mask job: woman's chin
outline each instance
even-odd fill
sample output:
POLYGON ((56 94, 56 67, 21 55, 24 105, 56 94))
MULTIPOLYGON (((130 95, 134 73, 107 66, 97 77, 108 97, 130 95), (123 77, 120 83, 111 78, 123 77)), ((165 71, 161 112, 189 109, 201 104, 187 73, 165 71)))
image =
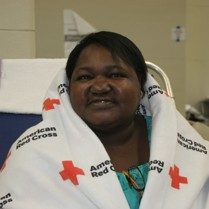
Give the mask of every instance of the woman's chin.
POLYGON ((113 121, 109 120, 103 120, 97 121, 93 120, 95 121, 85 121, 87 124, 93 131, 98 132, 106 132, 110 131, 116 127, 116 125, 118 122, 111 120, 113 121))

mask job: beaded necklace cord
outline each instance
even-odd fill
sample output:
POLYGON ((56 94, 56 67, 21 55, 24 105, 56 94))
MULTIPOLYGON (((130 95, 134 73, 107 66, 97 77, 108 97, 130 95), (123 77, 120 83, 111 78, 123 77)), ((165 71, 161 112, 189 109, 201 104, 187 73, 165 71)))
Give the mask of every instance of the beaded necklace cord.
POLYGON ((129 184, 129 186, 134 188, 139 194, 141 198, 142 198, 145 187, 145 181, 144 177, 142 173, 138 167, 132 167, 127 170, 129 171, 122 171, 122 172, 125 176, 129 184), (142 179, 143 183, 143 187, 141 187, 130 173, 130 170, 134 169, 134 168, 138 170, 142 179))

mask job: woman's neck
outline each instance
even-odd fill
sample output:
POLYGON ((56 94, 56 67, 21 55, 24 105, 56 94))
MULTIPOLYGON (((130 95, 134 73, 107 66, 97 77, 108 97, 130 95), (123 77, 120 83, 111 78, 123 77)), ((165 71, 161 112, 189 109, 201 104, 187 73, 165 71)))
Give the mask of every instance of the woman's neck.
POLYGON ((97 131, 96 133, 100 140, 103 144, 105 147, 118 146, 122 146, 126 144, 131 138, 134 133, 135 127, 135 121, 130 122, 132 123, 129 122, 125 124, 120 125, 122 126, 115 127, 107 131, 97 131))
POLYGON ((99 138, 103 144, 116 170, 119 171, 125 170, 132 166, 136 166, 143 163, 148 161, 149 157, 149 145, 147 137, 147 132, 146 123, 143 116, 138 117, 130 123, 124 124, 125 125, 118 128, 108 132, 101 132, 101 131, 96 133, 99 138))

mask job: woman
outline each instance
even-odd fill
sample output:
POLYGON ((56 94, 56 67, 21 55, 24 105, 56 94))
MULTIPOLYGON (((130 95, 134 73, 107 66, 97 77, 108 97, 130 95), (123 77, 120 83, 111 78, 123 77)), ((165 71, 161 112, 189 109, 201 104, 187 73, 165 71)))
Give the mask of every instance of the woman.
POLYGON ((151 76, 147 76, 147 70, 145 62, 139 50, 130 40, 123 36, 115 33, 102 31, 97 33, 90 34, 80 42, 70 54, 66 67, 66 73, 62 70, 57 76, 50 87, 43 105, 43 122, 26 131, 14 144, 11 149, 6 162, 1 170, 0 183, 0 208, 24 209, 33 208, 39 209, 68 208, 112 208, 171 209, 177 208, 182 209, 205 209, 209 207, 208 193, 209 189, 208 178, 209 171, 208 166, 209 161, 208 152, 209 144, 196 133, 176 110, 173 100, 165 94, 151 76))
MULTIPOLYGON (((149 147, 147 123, 149 127, 151 123, 149 116, 145 119, 141 114, 136 114, 138 108, 144 91, 144 86, 147 74, 147 68, 143 56, 137 47, 129 40, 121 35, 109 32, 102 32, 90 35, 81 41, 71 54, 68 60, 66 71, 69 81, 69 93, 72 106, 75 111, 93 131, 101 141, 105 148, 118 175, 120 181, 128 201, 131 208, 138 208, 141 197, 145 186, 145 182, 148 173, 149 147), (133 173, 134 177, 130 174, 133 173)), ((152 131, 149 129, 149 136, 152 131)))

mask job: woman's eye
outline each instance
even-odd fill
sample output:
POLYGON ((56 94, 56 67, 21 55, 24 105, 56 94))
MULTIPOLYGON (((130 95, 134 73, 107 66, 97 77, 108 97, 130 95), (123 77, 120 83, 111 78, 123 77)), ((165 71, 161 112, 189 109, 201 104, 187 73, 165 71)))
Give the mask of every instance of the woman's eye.
POLYGON ((76 80, 82 81, 89 80, 92 78, 90 75, 80 75, 82 76, 78 76, 76 80))
POLYGON ((112 78, 119 78, 124 77, 124 74, 120 73, 111 73, 110 76, 112 78))

